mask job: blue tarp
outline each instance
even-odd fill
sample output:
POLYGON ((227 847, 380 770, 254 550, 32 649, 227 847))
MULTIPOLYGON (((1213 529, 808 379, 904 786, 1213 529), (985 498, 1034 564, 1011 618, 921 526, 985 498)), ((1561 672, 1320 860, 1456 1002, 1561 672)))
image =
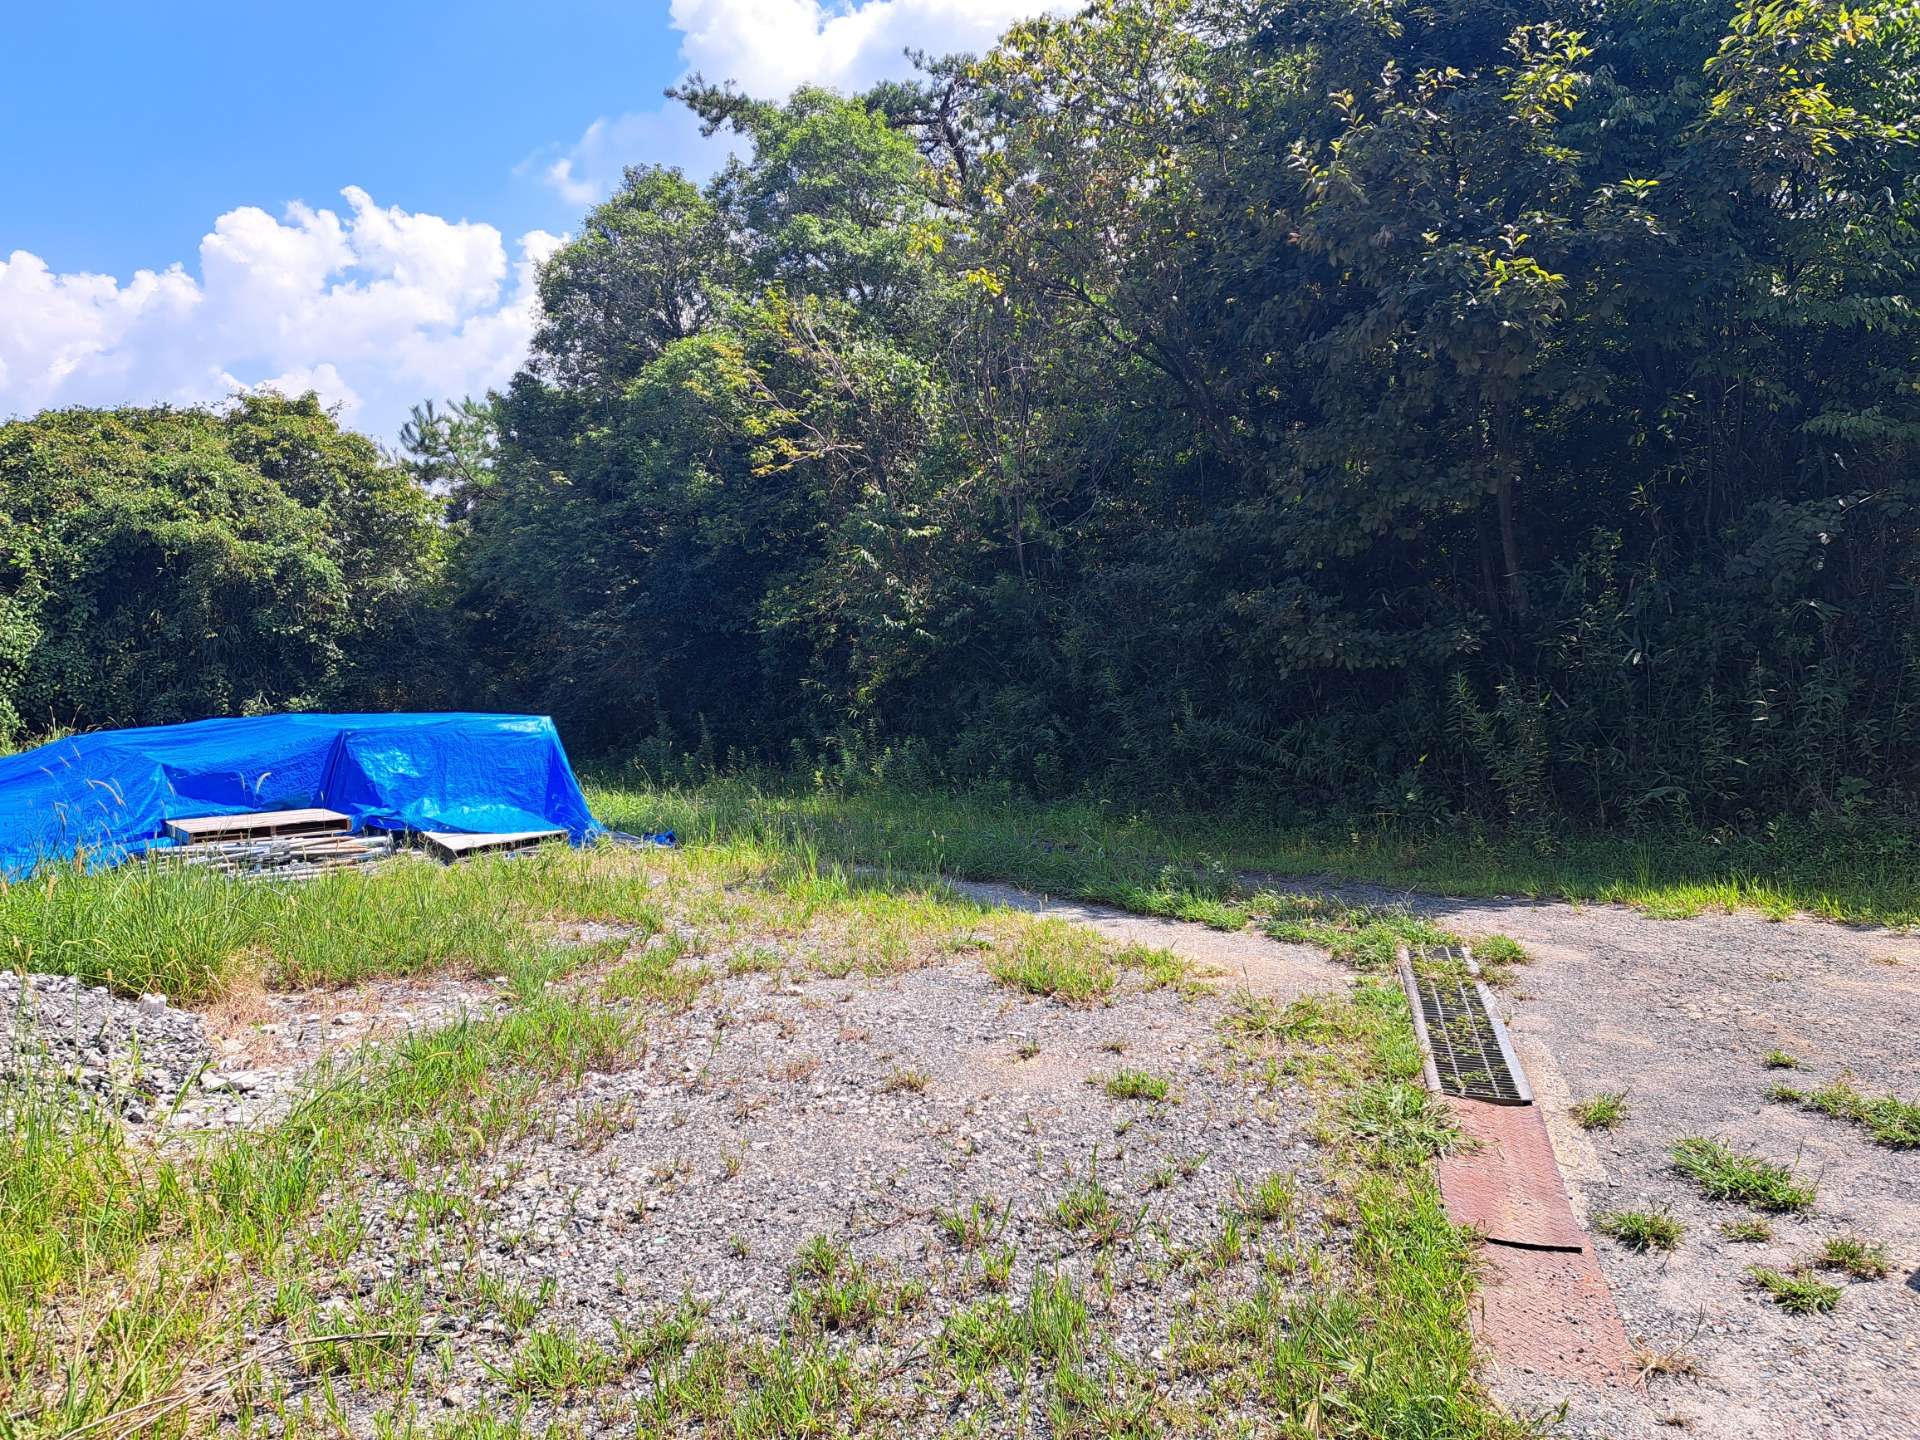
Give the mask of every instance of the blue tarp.
POLYGON ((0 875, 18 877, 48 860, 70 859, 81 849, 107 863, 161 844, 168 819, 319 806, 348 814, 356 829, 491 832, 564 829, 576 845, 599 832, 550 718, 530 715, 444 713, 436 714, 293 714, 88 733, 0 759, 0 875))

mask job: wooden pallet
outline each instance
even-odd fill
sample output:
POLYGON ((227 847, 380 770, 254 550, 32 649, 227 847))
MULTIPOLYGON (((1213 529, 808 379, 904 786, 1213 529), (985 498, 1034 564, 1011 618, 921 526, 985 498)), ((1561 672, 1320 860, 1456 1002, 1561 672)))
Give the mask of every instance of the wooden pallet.
POLYGON ((396 853, 393 836, 375 834, 360 836, 325 831, 319 834, 275 836, 230 840, 205 840, 150 852, 150 858, 157 864, 217 871, 250 880, 299 878, 341 868, 376 868, 396 853))
POLYGON ((264 839, 276 837, 350 832, 352 823, 349 816, 326 809, 307 808, 240 814, 198 817, 169 820, 166 827, 168 836, 181 845, 218 841, 264 839))
POLYGON ((547 841, 565 838, 567 832, 558 829, 522 832, 489 832, 471 833, 422 831, 418 837, 424 847, 438 858, 448 863, 478 854, 531 848, 547 841))

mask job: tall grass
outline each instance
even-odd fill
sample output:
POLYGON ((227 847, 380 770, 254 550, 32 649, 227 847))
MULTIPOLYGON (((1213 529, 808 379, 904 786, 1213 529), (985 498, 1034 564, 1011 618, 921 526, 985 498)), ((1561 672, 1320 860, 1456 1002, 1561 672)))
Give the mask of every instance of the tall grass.
POLYGON ((451 971, 490 975, 509 971, 544 944, 530 922, 551 918, 617 921, 650 933, 662 924, 658 902, 636 868, 621 864, 619 852, 601 855, 557 849, 519 857, 483 857, 450 868, 408 856, 376 872, 346 871, 291 885, 245 883, 200 869, 136 863, 90 873, 76 867, 50 870, 30 881, 0 886, 0 964, 20 971, 68 974, 127 993, 160 992, 182 1002, 202 1002, 221 994, 242 971, 257 970, 269 985, 344 985, 369 976, 451 971))
POLYGON ((1920 924, 1920 863, 1906 837, 1874 831, 1781 824, 1750 832, 1631 834, 1556 832, 1545 854, 1538 835, 1506 836, 1471 828, 1422 832, 1392 826, 1323 822, 1279 824, 1222 811, 1153 811, 1101 800, 1037 802, 991 793, 913 791, 882 785, 851 791, 809 788, 774 777, 722 777, 697 785, 656 785, 632 770, 590 771, 588 789, 596 814, 620 829, 672 828, 693 841, 749 840, 774 847, 805 846, 824 859, 1011 882, 1142 911, 1237 925, 1246 915, 1235 909, 1270 876, 1362 881, 1460 896, 1513 895, 1628 904, 1660 917, 1749 908, 1779 917, 1801 911, 1827 918, 1897 925, 1920 924))
MULTIPOLYGON (((471 1162, 528 1127, 542 1086, 626 1064, 641 1044, 634 1017, 534 987, 526 1003, 498 1019, 463 1023, 317 1074, 308 1092, 279 1124, 222 1135, 195 1152, 135 1155, 116 1119, 68 1086, 10 1079, 1 1095, 9 1122, 0 1136, 0 1398, 11 1436, 65 1435, 78 1429, 171 1435, 187 1429, 189 1381, 229 1361, 263 1319, 257 1277, 277 1276, 280 1293, 311 1291, 298 1277, 316 1256, 298 1242, 326 1196, 346 1177, 414 1165, 471 1162)), ((290 1337, 299 1341, 314 1317, 282 1314, 290 1337)))

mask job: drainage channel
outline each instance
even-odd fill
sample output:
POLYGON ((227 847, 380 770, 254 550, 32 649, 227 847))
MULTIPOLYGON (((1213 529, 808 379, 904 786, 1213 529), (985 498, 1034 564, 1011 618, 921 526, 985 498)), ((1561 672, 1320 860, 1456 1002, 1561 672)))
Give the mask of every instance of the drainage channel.
POLYGON ((1467 947, 1425 947, 1416 955, 1401 947, 1398 966, 1419 1038, 1427 1087, 1442 1097, 1466 1142, 1439 1158, 1436 1174, 1449 1220, 1479 1233, 1485 1239, 1485 1280, 1475 1300, 1475 1332, 1496 1360, 1511 1367, 1590 1385, 1621 1385, 1634 1380, 1631 1350, 1587 1233, 1573 1214, 1543 1118, 1505 1025, 1467 947))
POLYGON ((1504 1024, 1500 1020, 1469 948, 1464 947, 1423 947, 1419 969, 1403 949, 1400 964, 1401 980, 1408 994, 1430 1088, 1444 1094, 1506 1105, 1531 1105, 1533 1096, 1504 1024), (1464 969, 1468 979, 1457 978, 1464 969))

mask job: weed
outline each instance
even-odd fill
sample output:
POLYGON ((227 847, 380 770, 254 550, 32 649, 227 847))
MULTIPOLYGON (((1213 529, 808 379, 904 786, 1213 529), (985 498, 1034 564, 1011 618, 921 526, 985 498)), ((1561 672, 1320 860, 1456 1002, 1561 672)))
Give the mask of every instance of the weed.
POLYGON ((884 1093, 899 1093, 903 1092, 918 1094, 924 1092, 930 1083, 930 1077, 924 1072, 913 1068, 892 1071, 881 1086, 884 1093))
POLYGON ((849 1250, 825 1236, 816 1236, 803 1246, 795 1266, 796 1281, 790 1315, 797 1328, 842 1331, 862 1329, 874 1321, 886 1308, 886 1297, 880 1282, 849 1250))
POLYGON ((747 975, 778 973, 783 967, 784 961, 778 952, 767 947, 755 945, 736 950, 728 956, 725 962, 725 973, 734 978, 747 975))
POLYGON ((982 1264, 982 1274, 984 1282, 991 1289, 1002 1292, 1008 1288, 1017 1254, 1013 1245, 1004 1245, 993 1250, 984 1257, 982 1264))
POLYGON ((1010 1204, 995 1205, 990 1198, 986 1200, 974 1200, 963 1210, 937 1209, 934 1213, 936 1227, 949 1242, 964 1251, 975 1251, 983 1248, 999 1235, 1005 1226, 1010 1209, 1010 1204))
POLYGON ((1632 1249, 1669 1251, 1677 1250, 1685 1228, 1665 1212, 1624 1210, 1601 1214, 1594 1219, 1595 1229, 1632 1249))
POLYGON ((1792 1314, 1803 1315, 1829 1312, 1838 1305, 1842 1294, 1840 1288, 1818 1280, 1803 1268, 1785 1273, 1769 1268, 1756 1266, 1748 1271, 1749 1279, 1766 1293, 1783 1309, 1792 1314))
POLYGON ((1275 1222, 1293 1215, 1297 1202, 1297 1190, 1291 1177, 1279 1174, 1270 1174, 1250 1190, 1243 1188, 1236 1181, 1236 1196, 1240 1212, 1255 1221, 1265 1223, 1275 1222))
POLYGON ((1096 934, 1061 920, 1044 918, 1018 930, 1008 950, 997 950, 989 961, 989 971, 1001 982, 1026 993, 1058 999, 1071 1004, 1090 1004, 1106 1000, 1115 983, 1116 971, 1105 944, 1096 934))
POLYGON ((1616 1129, 1628 1115, 1627 1094, 1621 1091, 1603 1091, 1570 1107, 1570 1115, 1582 1128, 1590 1131, 1616 1129))
POLYGON ((1801 1067, 1802 1062, 1792 1055, 1777 1049, 1768 1052, 1763 1059, 1763 1063, 1767 1068, 1778 1069, 1793 1069, 1801 1067))
POLYGON ((1920 1104, 1891 1095, 1872 1097, 1861 1094, 1846 1078, 1838 1078, 1816 1090, 1794 1098, 1807 1107, 1833 1118, 1844 1120, 1864 1128, 1875 1142, 1886 1147, 1900 1149, 1920 1147, 1920 1104))
POLYGON ((1758 1217, 1721 1222, 1717 1228, 1721 1236, 1729 1241, 1737 1243, 1761 1243, 1772 1239, 1772 1228, 1768 1221, 1758 1217))
POLYGON ((1766 1211, 1802 1211, 1810 1208, 1815 1198, 1814 1184, 1797 1180, 1788 1167, 1756 1156, 1741 1154, 1719 1142, 1702 1137, 1686 1137, 1677 1144, 1672 1154, 1675 1167, 1694 1181, 1708 1199, 1736 1201, 1766 1211))
POLYGON ((1104 1090, 1111 1098, 1123 1100, 1165 1101, 1170 1094, 1169 1081, 1142 1070, 1123 1068, 1102 1082, 1104 1090))
POLYGON ((622 963, 607 974, 602 985, 603 994, 610 999, 643 1001, 656 1004, 676 1013, 689 1009, 700 992, 712 980, 712 972, 704 966, 683 967, 668 950, 650 950, 622 963))
POLYGON ((1073 1181, 1056 1204, 1054 1216, 1061 1228, 1075 1234, 1084 1234, 1097 1246, 1107 1245, 1125 1233, 1125 1222, 1111 1195, 1098 1179, 1097 1156, 1087 1176, 1073 1181))
POLYGON ((1457 936, 1405 910, 1345 905, 1317 895, 1261 895, 1262 927, 1274 939, 1315 945, 1360 970, 1377 970, 1393 966, 1399 946, 1438 946, 1457 942, 1457 936))
POLYGON ((1029 1060, 1038 1056, 1041 1048, 1037 1042, 1030 1040, 1022 1040, 1015 1045, 1014 1052, 1020 1060, 1029 1060))
POLYGON ((605 1383, 617 1371, 616 1357, 597 1345, 559 1328, 546 1328, 529 1333, 505 1370, 489 1367, 512 1393, 533 1398, 558 1399, 605 1383))
POLYGON ((1841 1271, 1851 1278, 1863 1280, 1885 1279, 1891 1270, 1891 1262, 1884 1247, 1854 1235, 1833 1237, 1827 1241, 1813 1262, 1816 1268, 1841 1271))
POLYGON ((1520 943, 1505 935, 1494 934, 1474 938, 1471 942, 1471 952, 1491 983, 1501 983, 1514 967, 1530 963, 1532 958, 1520 943))
POLYGON ((1381 1155, 1398 1163, 1422 1164, 1457 1141, 1459 1133, 1448 1113, 1424 1088, 1407 1080, 1381 1080, 1364 1083, 1348 1098, 1344 1117, 1351 1134, 1372 1141, 1381 1155))

